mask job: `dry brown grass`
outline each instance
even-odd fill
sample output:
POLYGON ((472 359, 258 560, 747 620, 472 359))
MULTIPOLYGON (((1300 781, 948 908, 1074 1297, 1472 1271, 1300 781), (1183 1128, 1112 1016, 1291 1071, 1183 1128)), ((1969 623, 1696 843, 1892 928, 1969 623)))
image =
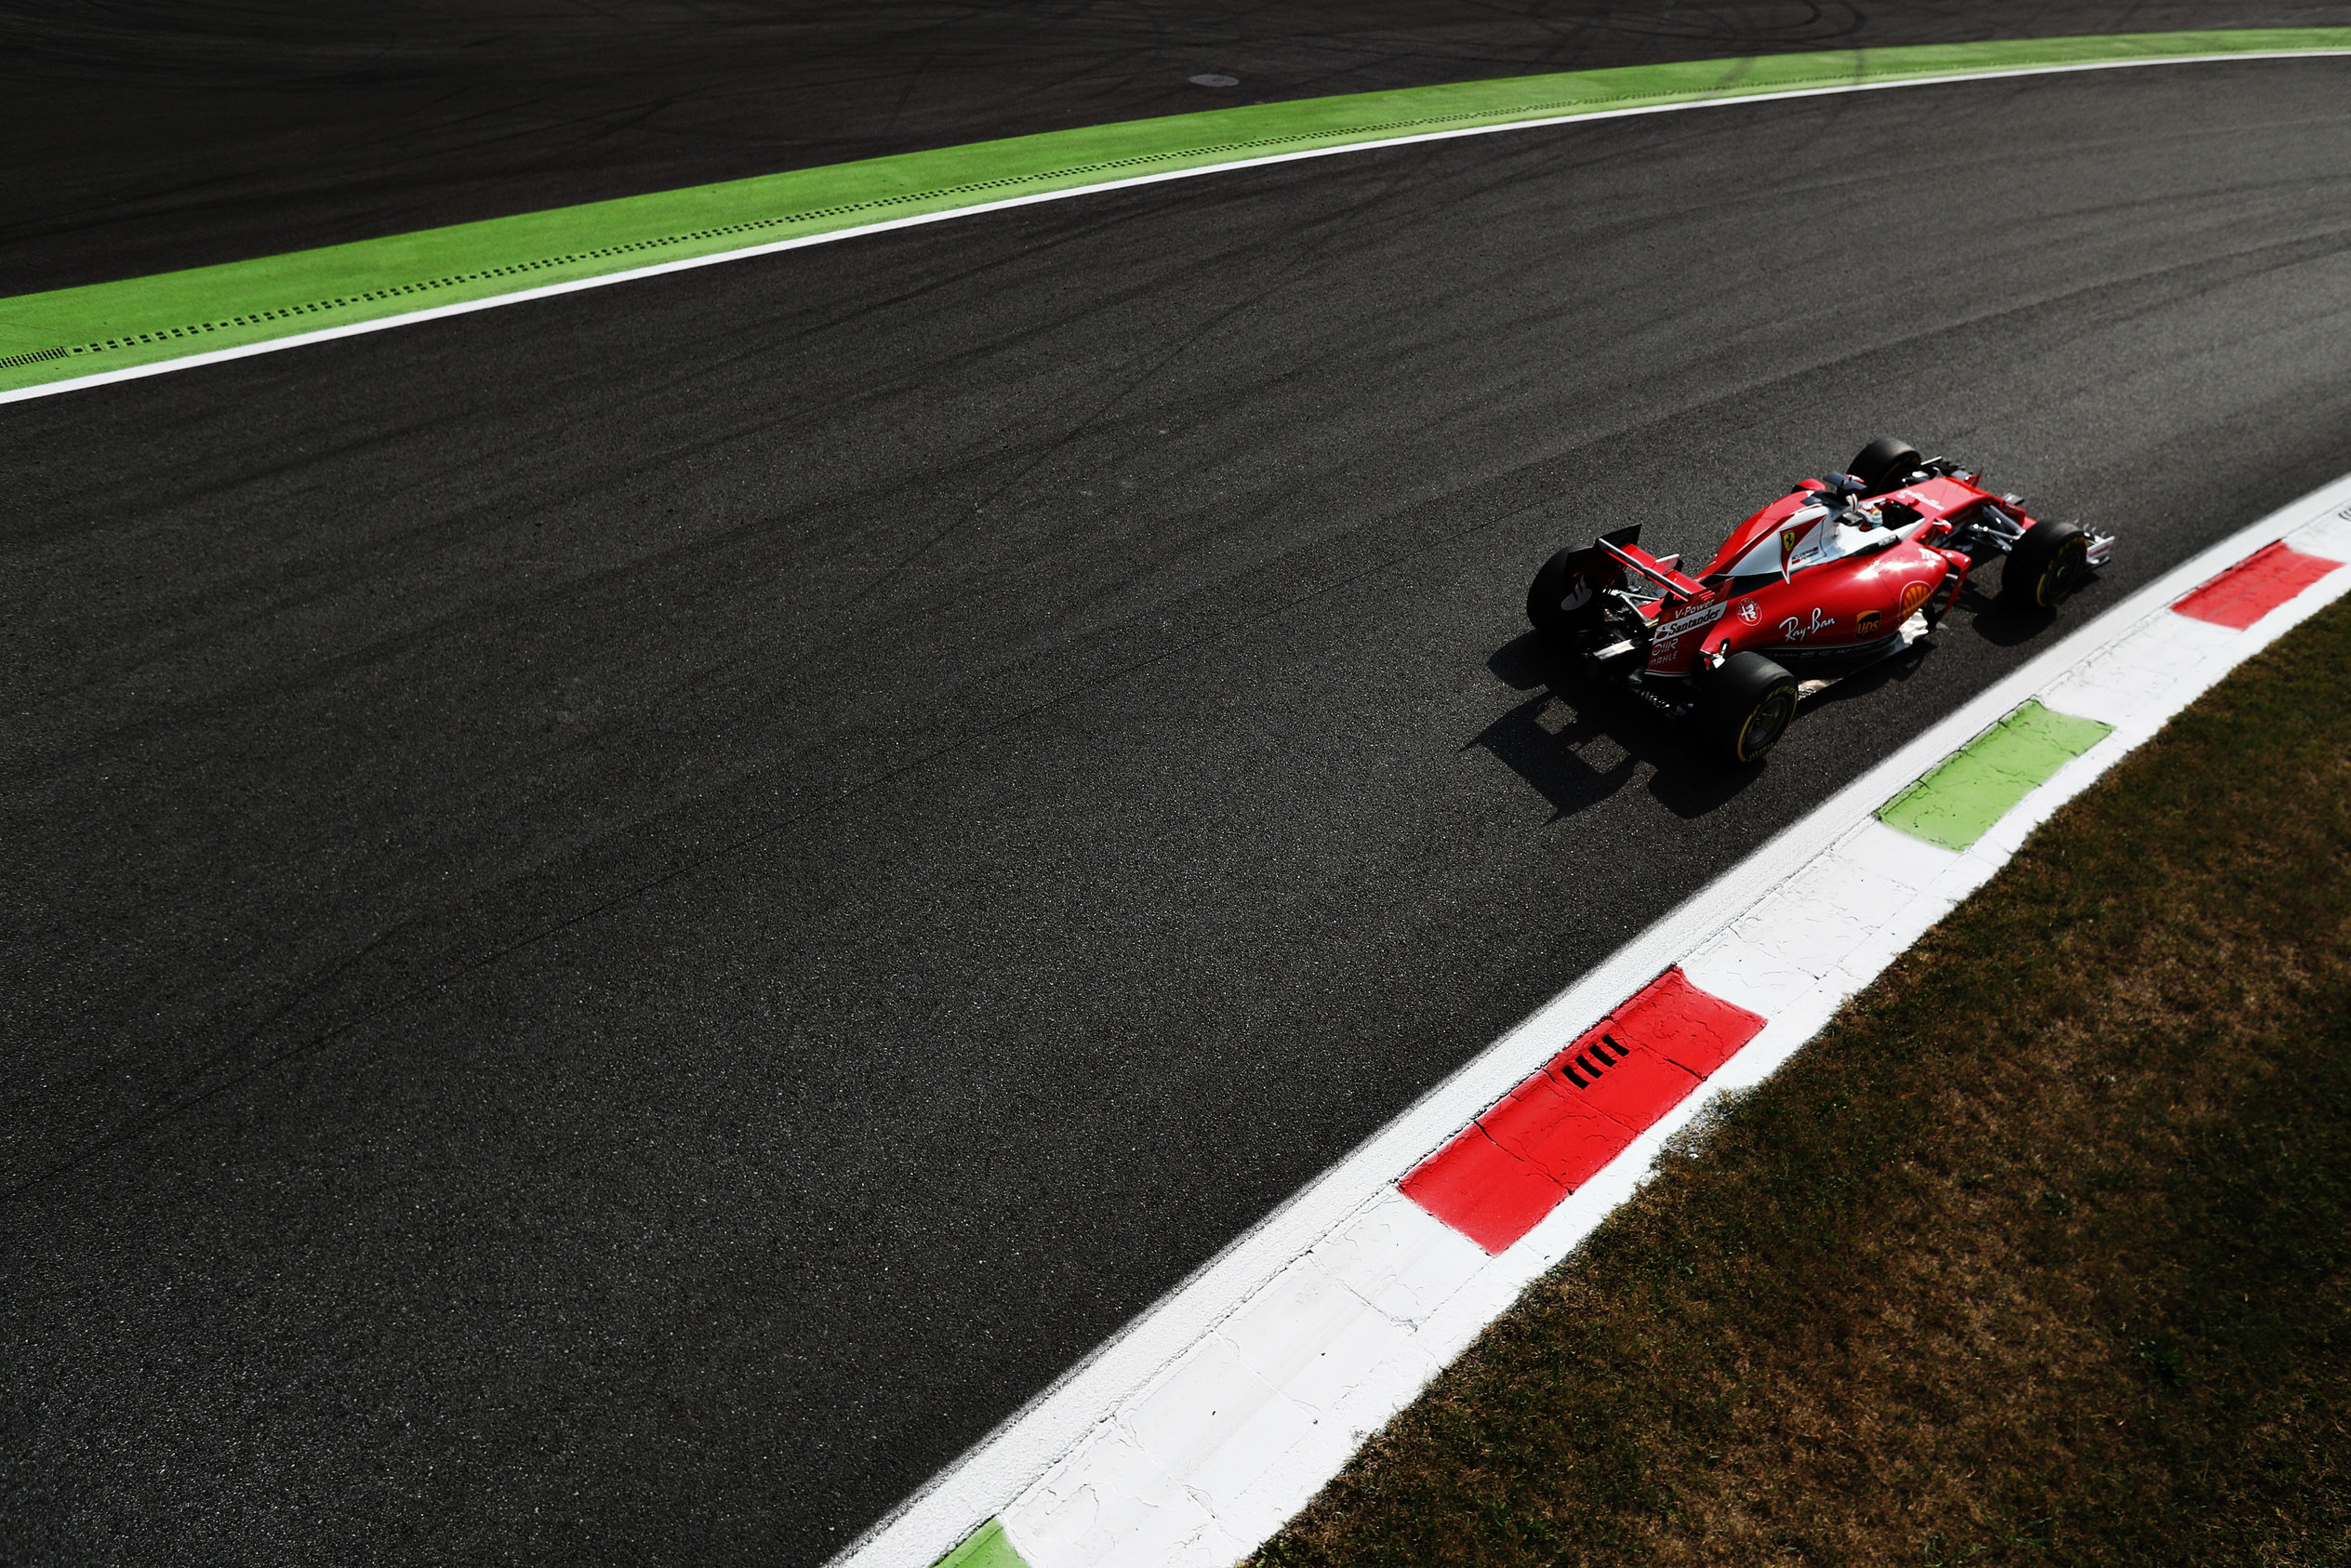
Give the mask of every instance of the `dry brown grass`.
POLYGON ((1583 1252, 1538 1285, 1257 1558, 1263 1566, 1606 1563, 2351 1562, 2351 605, 2322 616, 2218 689, 2039 834, 1993 884, 1930 935, 1784 1073, 1718 1120, 1699 1154, 1678 1156, 1583 1252))

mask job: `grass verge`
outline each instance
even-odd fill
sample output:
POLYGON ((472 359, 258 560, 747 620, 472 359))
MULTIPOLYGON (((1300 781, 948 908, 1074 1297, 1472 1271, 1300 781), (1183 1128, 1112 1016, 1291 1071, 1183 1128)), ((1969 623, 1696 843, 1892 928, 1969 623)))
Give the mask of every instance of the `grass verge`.
POLYGON ((2351 602, 2346 600, 2248 664, 2039 831, 1995 881, 1935 928, 1775 1079, 1719 1114, 1577 1256, 1535 1287, 1255 1559, 1264 1568, 1618 1563, 2339 1563, 2351 1561, 2351 602))
POLYGON ((449 308, 864 227, 1136 178, 1412 137, 1503 126, 1577 115, 1731 100, 1768 94, 1884 86, 1972 73, 2351 51, 2351 28, 2270 28, 2026 38, 1699 60, 1487 80, 1240 106, 928 150, 539 211, 191 270, 0 299, 0 392, 449 308))

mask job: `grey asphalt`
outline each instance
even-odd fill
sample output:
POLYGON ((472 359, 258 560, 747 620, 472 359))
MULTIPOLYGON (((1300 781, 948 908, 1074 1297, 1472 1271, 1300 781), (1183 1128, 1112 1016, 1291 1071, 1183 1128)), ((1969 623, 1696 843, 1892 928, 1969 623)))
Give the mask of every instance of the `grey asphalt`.
POLYGON ((2351 14, 2344 0, 1879 0, 1866 4, 1768 0, 383 0, 361 7, 306 0, 0 0, 0 57, 9 67, 0 115, 0 296, 126 277, 581 202, 965 141, 1252 103, 1536 73, 1763 53, 2210 27, 2341 26, 2351 14), (1193 85, 1202 73, 1234 77, 1230 88, 1193 85))
POLYGON ((1720 109, 1365 153, 1007 211, 0 409, 10 503, 5 539, 7 1115, 0 1126, 0 1553, 14 1561, 818 1561, 1289 1193, 1635 931, 2053 635, 2207 543, 2351 467, 2351 61, 2112 72, 1720 109), (1962 612, 1925 658, 1815 704, 1763 769, 1726 777, 1637 714, 1562 698, 1519 619, 1525 578, 1549 548, 1633 520, 1655 548, 1702 550, 1751 507, 1887 431, 1972 461, 2044 513, 2083 516, 2123 538, 2108 579, 2048 626, 1962 612))

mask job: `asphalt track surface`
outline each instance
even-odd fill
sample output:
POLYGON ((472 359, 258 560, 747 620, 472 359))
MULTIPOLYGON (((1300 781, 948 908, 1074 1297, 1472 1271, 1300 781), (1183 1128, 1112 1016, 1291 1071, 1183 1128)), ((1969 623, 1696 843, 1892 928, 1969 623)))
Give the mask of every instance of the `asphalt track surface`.
POLYGON ((2351 63, 2331 60, 2167 67, 1726 107, 1338 156, 985 215, 15 405, 5 412, 8 910, 0 1556, 32 1561, 819 1561, 1259 1216, 1627 937, 2038 645, 2045 627, 1962 613, 1927 656, 1814 706, 1762 770, 1722 776, 1637 713, 1561 697, 1519 621, 1525 577, 1550 546, 1637 519, 1653 547, 1699 550, 1777 487, 1892 430, 2123 536, 2115 567, 2067 621, 2342 471, 2351 444, 2351 63))
POLYGON ((21 294, 854 158, 1225 106, 1567 70, 1790 51, 2184 28, 2340 25, 2344 0, 1900 0, 1866 5, 1792 0, 389 0, 361 7, 297 0, 0 1, 0 58, 10 65, 0 126, 9 154, 0 178, 0 294, 21 294), (1191 85, 1203 73, 1237 77, 1227 90, 1191 85))

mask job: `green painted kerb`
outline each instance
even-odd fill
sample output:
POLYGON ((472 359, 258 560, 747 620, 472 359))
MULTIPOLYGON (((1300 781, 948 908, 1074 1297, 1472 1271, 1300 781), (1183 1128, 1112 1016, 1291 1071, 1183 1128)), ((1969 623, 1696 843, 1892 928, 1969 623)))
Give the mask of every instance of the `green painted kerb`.
POLYGON ((1933 79, 1956 74, 2251 54, 2351 52, 2351 29, 2275 29, 2107 35, 1757 57, 1520 77, 1237 108, 963 145, 520 215, 229 264, 0 299, 0 392, 148 364, 874 223, 1141 176, 1398 138, 1623 110, 1723 100, 1777 92, 1933 79))
POLYGON ((2052 777, 2059 768, 2111 733, 2110 724, 2056 712, 2030 699, 1882 806, 1877 814, 1882 821, 1919 839, 1957 852, 1967 849, 2029 792, 2052 777))
POLYGON ((1026 1561, 1012 1546, 998 1520, 990 1519, 936 1563, 934 1568, 1029 1568, 1026 1561))

